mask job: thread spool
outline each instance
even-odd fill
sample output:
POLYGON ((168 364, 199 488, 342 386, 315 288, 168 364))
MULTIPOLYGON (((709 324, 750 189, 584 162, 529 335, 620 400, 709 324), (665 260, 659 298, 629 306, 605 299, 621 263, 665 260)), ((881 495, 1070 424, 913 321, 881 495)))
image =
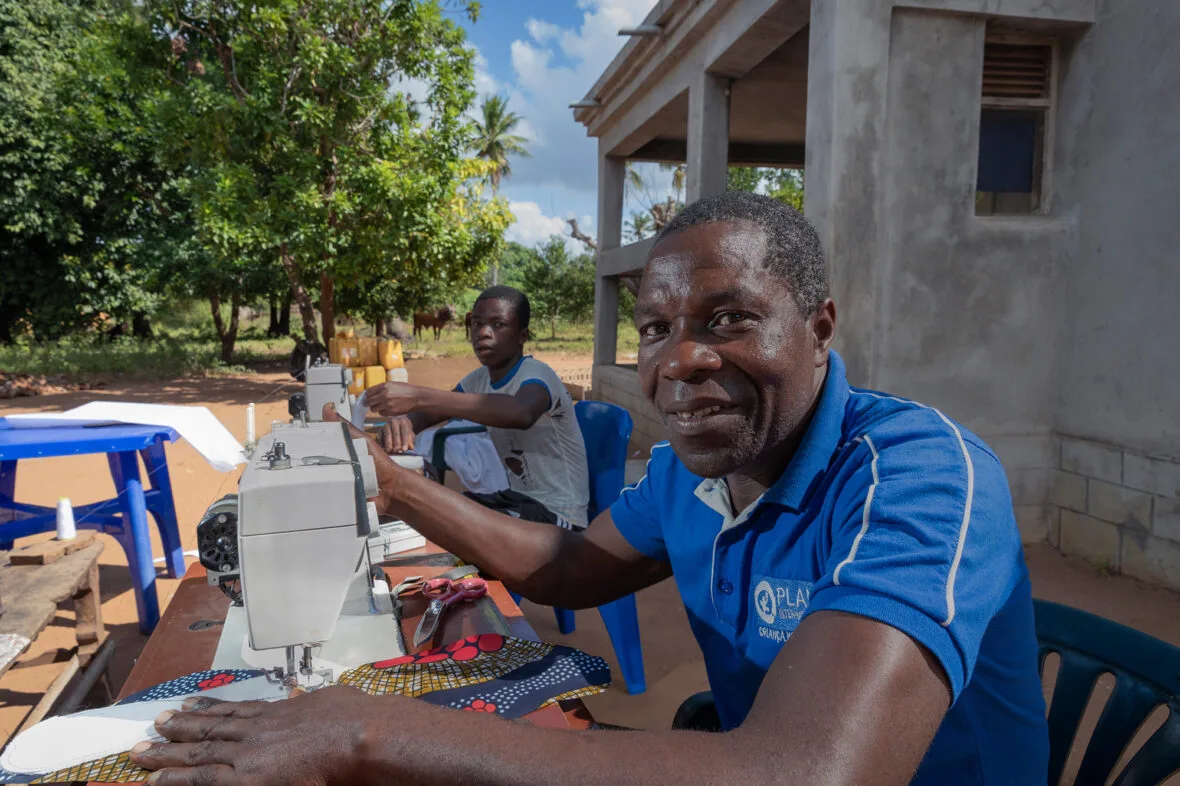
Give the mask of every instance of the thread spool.
POLYGON ((71 504, 69 499, 65 497, 60 497, 57 502, 56 519, 56 536, 58 540, 67 541, 76 539, 76 530, 75 521, 71 504))

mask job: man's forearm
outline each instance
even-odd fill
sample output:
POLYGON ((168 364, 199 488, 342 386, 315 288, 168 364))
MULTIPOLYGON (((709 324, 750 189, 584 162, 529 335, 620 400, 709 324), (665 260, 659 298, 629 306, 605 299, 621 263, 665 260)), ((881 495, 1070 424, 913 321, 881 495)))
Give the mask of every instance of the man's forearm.
POLYGON ((419 434, 424 431, 448 419, 448 416, 431 414, 424 412, 414 412, 407 416, 411 423, 415 434, 419 434))
POLYGON ((418 475, 402 471, 393 487, 380 491, 384 508, 405 521, 434 543, 496 576, 511 589, 538 602, 575 608, 593 604, 596 597, 580 598, 569 589, 587 586, 593 591, 595 584, 576 580, 560 567, 573 561, 562 558, 566 550, 574 548, 581 535, 548 524, 526 521, 492 511, 459 494, 418 475))
POLYGON ((778 780, 773 770, 762 772, 760 762, 769 763, 776 756, 750 749, 738 735, 680 731, 676 732, 567 731, 541 728, 492 717, 439 710, 438 725, 420 723, 408 728, 392 717, 379 728, 371 727, 359 753, 367 785, 407 782, 419 784, 498 784, 518 786, 550 786, 563 783, 600 784, 607 786, 679 783, 695 784, 768 782, 805 783, 801 780, 778 780))
POLYGON ((464 419, 487 426, 508 429, 526 429, 532 426, 536 419, 526 405, 513 396, 498 394, 473 394, 422 388, 419 394, 421 398, 418 411, 441 419, 464 419))

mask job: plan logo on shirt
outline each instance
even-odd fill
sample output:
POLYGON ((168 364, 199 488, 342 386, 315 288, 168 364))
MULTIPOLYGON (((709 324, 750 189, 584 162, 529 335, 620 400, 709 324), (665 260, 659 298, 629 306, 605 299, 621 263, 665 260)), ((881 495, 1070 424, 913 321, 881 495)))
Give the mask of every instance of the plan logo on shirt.
POLYGON ((778 579, 764 576, 754 576, 752 602, 754 611, 761 623, 758 627, 758 633, 760 637, 782 643, 786 641, 798 625, 807 609, 813 584, 807 581, 778 579))

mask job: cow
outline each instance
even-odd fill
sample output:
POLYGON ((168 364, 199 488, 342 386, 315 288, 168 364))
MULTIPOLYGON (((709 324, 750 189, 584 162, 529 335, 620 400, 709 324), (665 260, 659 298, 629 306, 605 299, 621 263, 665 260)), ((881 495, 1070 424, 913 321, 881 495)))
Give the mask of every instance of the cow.
POLYGON ((451 305, 442 308, 432 314, 423 312, 415 312, 413 319, 413 332, 416 339, 420 339, 422 328, 433 328, 435 340, 439 340, 442 330, 447 323, 455 319, 457 312, 456 306, 451 305))
POLYGON ((473 313, 472 311, 467 311, 464 318, 465 334, 466 339, 470 340, 471 336, 472 317, 473 313))

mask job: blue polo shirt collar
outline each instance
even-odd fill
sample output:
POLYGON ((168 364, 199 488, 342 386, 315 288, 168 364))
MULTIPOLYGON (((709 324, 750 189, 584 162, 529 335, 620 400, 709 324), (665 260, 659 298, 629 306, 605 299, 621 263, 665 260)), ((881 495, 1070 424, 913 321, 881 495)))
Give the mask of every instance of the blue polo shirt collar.
POLYGON ((850 395, 843 361, 835 351, 830 351, 827 375, 818 405, 804 437, 795 455, 782 475, 760 499, 764 502, 774 502, 797 512, 803 508, 809 492, 826 471, 837 449, 842 443, 846 406, 850 395))

